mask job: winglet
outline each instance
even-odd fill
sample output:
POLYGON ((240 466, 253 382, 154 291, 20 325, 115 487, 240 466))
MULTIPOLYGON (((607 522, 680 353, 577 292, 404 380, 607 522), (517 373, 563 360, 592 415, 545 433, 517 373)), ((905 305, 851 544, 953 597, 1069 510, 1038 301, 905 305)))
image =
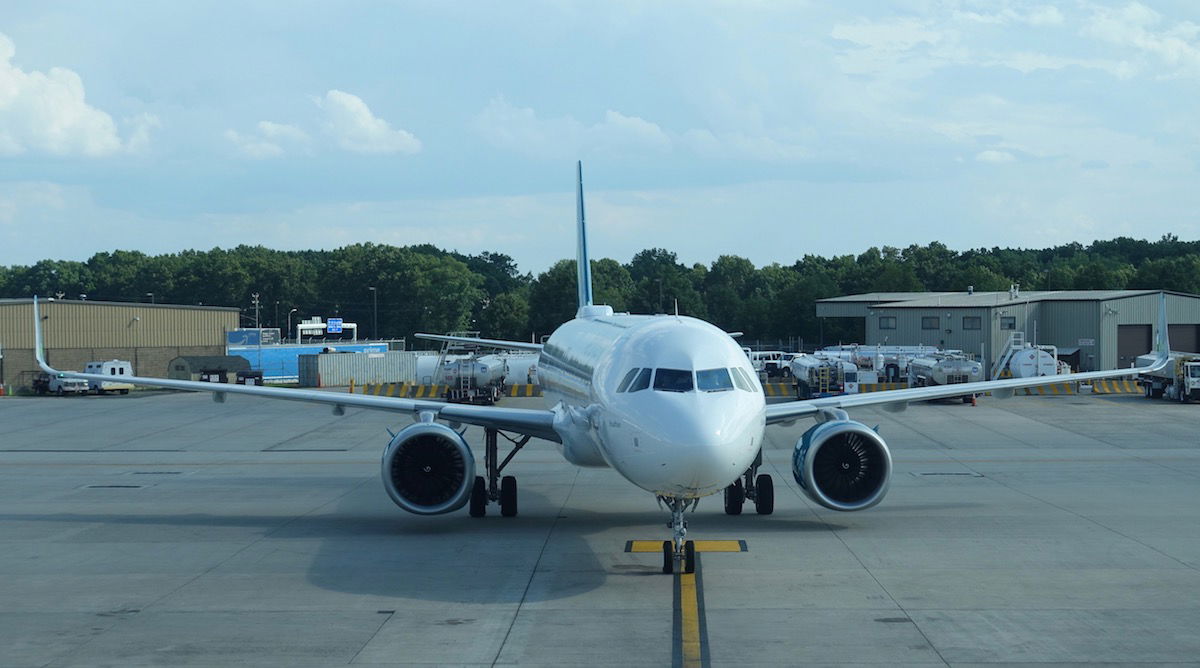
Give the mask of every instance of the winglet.
POLYGON ((1160 368, 1166 365, 1170 352, 1169 329, 1165 291, 1160 292, 1158 326, 1158 332, 1156 340, 1155 350, 1156 354, 1155 367, 1160 368))
POLYGON ((47 364, 44 355, 44 344, 42 324, 38 299, 34 294, 32 303, 35 329, 35 358, 38 364, 46 373, 53 374, 58 372, 47 364))
POLYGON ((578 308, 582 308, 593 305, 593 298, 589 256, 587 242, 582 176, 582 163, 578 160, 577 165, 577 272, 578 308))

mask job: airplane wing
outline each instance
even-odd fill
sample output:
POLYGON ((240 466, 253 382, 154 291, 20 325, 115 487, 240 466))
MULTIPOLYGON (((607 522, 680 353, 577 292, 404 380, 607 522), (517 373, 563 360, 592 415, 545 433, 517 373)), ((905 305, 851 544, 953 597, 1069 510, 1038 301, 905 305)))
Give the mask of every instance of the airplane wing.
MULTIPOLYGON (((214 401, 221 402, 230 394, 324 404, 330 406, 336 414, 341 414, 347 407, 372 409, 417 415, 431 413, 437 419, 524 434, 556 442, 562 442, 554 427, 556 413, 550 410, 521 409, 446 403, 440 402, 332 392, 191 381, 122 375, 119 380, 137 385, 214 393, 214 401)), ((67 377, 99 381, 113 381, 113 376, 56 370, 45 361, 41 319, 38 301, 35 295, 33 302, 35 325, 35 357, 40 367, 49 374, 62 374, 67 377)))
POLYGON ((534 343, 469 337, 417 333, 413 336, 422 339, 469 344, 484 347, 541 352, 543 345, 534 343))
POLYGON ((766 409, 766 424, 789 423, 803 417, 814 417, 825 409, 842 409, 879 405, 892 412, 902 412, 910 402, 954 397, 988 392, 1000 398, 1011 397, 1015 389, 1055 384, 1123 377, 1163 369, 1168 363, 1169 345, 1166 317, 1165 292, 1160 297, 1158 334, 1156 348, 1157 357, 1151 366, 1112 370, 1022 378, 922 387, 899 390, 839 396, 768 405, 766 409))

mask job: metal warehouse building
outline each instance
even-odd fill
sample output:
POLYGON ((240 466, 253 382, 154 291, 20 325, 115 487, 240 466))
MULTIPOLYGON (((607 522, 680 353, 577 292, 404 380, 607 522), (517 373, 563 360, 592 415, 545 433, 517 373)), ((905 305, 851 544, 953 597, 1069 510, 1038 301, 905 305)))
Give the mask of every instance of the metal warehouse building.
MULTIPOLYGON (((865 322, 866 344, 913 345, 922 344, 960 350, 972 354, 990 369, 1016 332, 1025 342, 1056 346, 1060 357, 1082 372, 1131 366, 1137 356, 1151 351, 1154 325, 1158 320, 1159 291, 1135 290, 1081 291, 1020 291, 1016 288, 1005 292, 970 292, 872 293, 824 299, 817 302, 816 315, 822 318, 862 318, 865 322)), ((1166 291, 1168 330, 1172 349, 1179 351, 1200 351, 1200 295, 1166 291)))
MULTIPOLYGON (((119 359, 132 362, 135 375, 167 377, 170 360, 183 356, 225 355, 226 332, 238 328, 239 313, 238 308, 65 300, 49 300, 40 302, 48 361, 59 369, 82 370, 88 361, 119 359)), ((0 299, 0 384, 15 387, 28 386, 38 370, 34 357, 33 309, 31 299, 0 299)))

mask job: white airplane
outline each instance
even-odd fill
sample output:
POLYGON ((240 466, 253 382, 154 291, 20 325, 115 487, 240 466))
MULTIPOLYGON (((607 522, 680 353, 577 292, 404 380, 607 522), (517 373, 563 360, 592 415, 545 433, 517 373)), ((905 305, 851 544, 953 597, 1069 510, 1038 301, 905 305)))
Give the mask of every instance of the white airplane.
MULTIPOLYGON (((470 342, 539 352, 539 380, 552 408, 540 410, 454 404, 433 401, 128 376, 127 380, 139 385, 211 392, 218 403, 231 393, 327 404, 340 416, 348 406, 412 414, 416 421, 392 436, 382 455, 382 481, 387 494, 402 509, 422 516, 449 513, 468 505, 471 516, 484 516, 489 503, 498 502, 502 516, 517 515, 517 486, 514 476, 500 476, 510 460, 533 437, 556 443, 567 461, 580 466, 612 468, 634 485, 656 496, 671 513, 672 540, 663 542, 663 571, 694 571, 694 542, 686 540, 685 511, 706 496, 723 491, 726 514, 739 515, 748 497, 759 514, 772 514, 774 503, 772 476, 758 473, 765 427, 811 417, 817 421, 795 444, 792 474, 804 492, 817 504, 839 511, 861 511, 879 503, 888 490, 892 467, 889 450, 878 432, 849 418, 845 409, 879 404, 898 413, 910 402, 987 392, 1003 398, 1018 388, 1131 375, 1130 369, 960 384, 768 404, 748 358, 730 334, 704 321, 687 316, 615 314, 610 306, 593 304, 580 163, 577 167, 578 303, 577 317, 557 328, 544 345, 473 338, 470 342), (476 459, 462 435, 464 424, 485 429, 484 476, 476 476, 476 459), (516 434, 512 451, 500 462, 497 437, 503 432, 516 434)), ((44 360, 41 321, 35 296, 34 305, 37 362, 46 372, 95 381, 106 377, 54 370, 44 360)), ((1161 298, 1154 370, 1167 365, 1166 295, 1161 298)), ((448 336, 418 335, 434 340, 458 340, 448 336)))

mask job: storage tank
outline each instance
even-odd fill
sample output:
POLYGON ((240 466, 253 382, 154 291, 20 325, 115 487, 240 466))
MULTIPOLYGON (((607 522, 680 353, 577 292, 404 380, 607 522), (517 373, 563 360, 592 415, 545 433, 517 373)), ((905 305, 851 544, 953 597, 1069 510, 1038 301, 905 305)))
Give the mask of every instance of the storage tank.
POLYGON ((918 386, 943 385, 983 381, 983 367, 979 362, 958 358, 939 358, 925 356, 911 359, 908 368, 913 384, 918 386))
POLYGON ((797 354, 789 363, 789 369, 795 378, 801 394, 806 394, 805 390, 815 392, 819 391, 842 392, 846 381, 857 381, 857 366, 849 361, 808 354, 797 354))
POLYGON ((1034 348, 1027 348, 1013 353, 1008 364, 1008 368, 1014 377, 1021 378, 1026 378, 1051 375, 1058 375, 1058 363, 1054 356, 1045 350, 1034 348))

